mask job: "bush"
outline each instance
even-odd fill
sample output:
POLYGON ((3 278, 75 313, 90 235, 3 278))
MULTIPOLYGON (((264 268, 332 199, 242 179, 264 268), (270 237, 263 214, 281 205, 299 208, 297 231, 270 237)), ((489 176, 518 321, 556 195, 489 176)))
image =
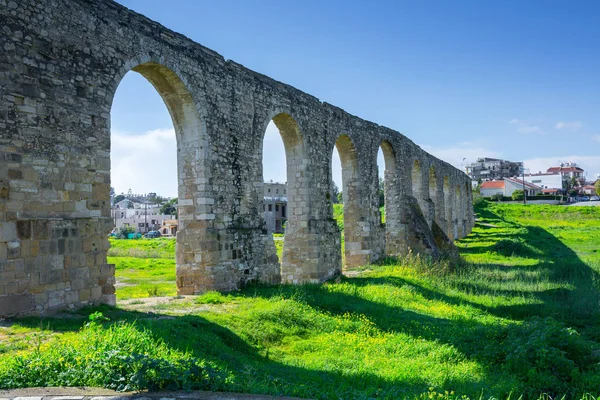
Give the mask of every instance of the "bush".
POLYGON ((38 349, 23 355, 16 355, 3 364, 0 370, 0 387, 5 388, 44 387, 49 386, 89 386, 104 387, 120 391, 143 390, 190 390, 194 389, 211 390, 216 386, 217 379, 221 378, 212 367, 203 360, 193 357, 189 353, 169 348, 164 341, 157 339, 147 330, 138 326, 134 323, 120 323, 104 325, 106 319, 99 313, 90 314, 90 322, 84 326, 76 336, 68 336, 45 345, 43 352, 38 349))
POLYGON ((476 193, 473 193, 473 205, 476 207, 481 207, 485 205, 486 203, 486 201, 484 197, 476 193))
POLYGON ((582 372, 591 372, 596 367, 592 355, 592 346, 587 342, 573 329, 565 327, 557 321, 550 317, 544 318, 535 317, 525 322, 519 329, 511 330, 508 336, 505 363, 509 371, 520 377, 526 385, 530 395, 537 396, 541 393, 546 393, 553 395, 568 393, 570 388, 580 385, 582 372))
POLYGON ((501 201, 505 198, 504 197, 502 193, 499 193, 492 195, 490 198, 491 201, 501 201))
POLYGON ((126 239, 128 238, 128 234, 133 233, 135 231, 133 227, 127 226, 121 226, 123 227, 119 228, 118 238, 122 239, 126 239))
POLYGON ((520 201, 524 199, 525 195, 523 190, 515 190, 512 194, 511 198, 515 201, 520 201))

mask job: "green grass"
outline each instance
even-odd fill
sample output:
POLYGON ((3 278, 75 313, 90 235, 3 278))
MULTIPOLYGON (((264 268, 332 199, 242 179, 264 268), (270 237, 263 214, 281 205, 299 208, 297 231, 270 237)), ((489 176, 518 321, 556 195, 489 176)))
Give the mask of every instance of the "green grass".
POLYGON ((167 259, 124 257, 108 257, 108 262, 115 265, 116 270, 115 274, 118 283, 117 288, 117 299, 122 300, 137 298, 164 296, 176 296, 176 266, 175 259, 167 259))
POLYGON ((176 274, 175 251, 175 240, 169 238, 147 239, 111 239, 110 244, 108 262, 115 265, 117 285, 117 299, 122 300, 161 296, 175 296, 177 291, 175 286, 176 274))
MULTIPOLYGON (((593 399, 586 392, 598 396, 600 385, 600 319, 598 305, 600 256, 596 250, 600 239, 600 209, 552 206, 486 204, 478 210, 479 220, 472 234, 458 243, 463 262, 447 260, 436 262, 415 255, 369 267, 362 275, 321 285, 254 287, 228 294, 211 293, 173 300, 159 306, 103 308, 73 312, 66 317, 18 319, 2 333, 12 338, 12 351, 0 355, 0 386, 91 385, 125 388, 194 388, 327 399, 410 398, 519 398, 549 398, 544 396, 593 399), (100 310, 111 320, 87 323, 89 313, 100 310), (193 367, 197 374, 184 374, 184 369, 193 367)), ((123 257, 116 276, 140 283, 174 276, 167 259, 130 259, 123 257)))
POLYGON ((175 258, 175 247, 176 241, 172 238, 142 239, 117 239, 111 238, 109 239, 111 246, 107 255, 114 257, 127 257, 150 258, 175 258))

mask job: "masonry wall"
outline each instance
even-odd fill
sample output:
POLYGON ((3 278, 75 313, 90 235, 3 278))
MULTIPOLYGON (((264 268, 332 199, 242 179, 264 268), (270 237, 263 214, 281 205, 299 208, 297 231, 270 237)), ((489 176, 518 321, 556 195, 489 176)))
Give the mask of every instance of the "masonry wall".
POLYGON ((109 0, 0 0, 0 257, 0 315, 51 312, 61 308, 115 302, 114 267, 107 264, 108 236, 112 226, 109 205, 110 175, 110 114, 114 92, 126 72, 135 71, 149 80, 163 98, 174 122, 178 149, 179 227, 177 235, 177 289, 181 295, 213 290, 233 290, 251 282, 321 282, 341 273, 340 231, 332 217, 330 166, 333 148, 343 135, 351 164, 348 170, 354 190, 346 221, 347 248, 346 267, 350 268, 411 249, 437 254, 432 229, 434 222, 453 239, 465 234, 473 224, 471 207, 460 190, 470 181, 466 175, 425 152, 400 133, 361 119, 296 89, 252 71, 164 27, 109 0), (262 139, 271 119, 280 128, 286 150, 288 178, 288 215, 283 258, 278 260, 272 238, 266 232, 263 217, 262 139), (376 153, 383 142, 391 165, 386 173, 386 224, 381 224, 378 206, 376 153), (421 191, 413 193, 413 167, 416 159, 421 167, 421 191), (435 168, 438 204, 430 198, 429 168, 435 168))

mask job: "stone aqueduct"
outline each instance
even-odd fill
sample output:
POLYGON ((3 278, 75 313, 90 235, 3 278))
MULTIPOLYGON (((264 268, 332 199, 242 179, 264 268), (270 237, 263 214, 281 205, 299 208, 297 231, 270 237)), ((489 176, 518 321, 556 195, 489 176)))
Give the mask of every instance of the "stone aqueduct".
POLYGON ((341 273, 340 231, 332 217, 330 156, 336 146, 342 162, 345 215, 345 267, 353 267, 410 250, 436 254, 454 239, 468 235, 473 224, 470 180, 465 174, 422 150, 402 134, 349 114, 299 90, 248 69, 110 0, 0 0, 0 316, 47 312, 66 307, 115 302, 114 266, 107 264, 108 234, 112 227, 110 215, 110 110, 115 91, 124 74, 133 70, 147 78, 161 95, 173 120, 177 139, 180 228, 177 239, 177 287, 180 294, 194 294, 210 289, 233 290, 250 281, 273 282, 321 282, 341 273), (271 237, 265 234, 262 212, 262 140, 271 119, 280 130, 287 157, 289 217, 281 266, 271 237), (379 222, 377 154, 380 145, 385 155, 386 225, 379 222))

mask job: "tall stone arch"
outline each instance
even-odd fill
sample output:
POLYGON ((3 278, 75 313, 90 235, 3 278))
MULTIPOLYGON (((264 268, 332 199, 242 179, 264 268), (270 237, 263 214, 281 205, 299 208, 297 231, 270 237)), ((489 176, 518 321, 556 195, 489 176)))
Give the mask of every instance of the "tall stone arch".
POLYGON ((385 255, 397 255, 401 253, 403 244, 401 234, 402 233, 400 204, 401 198, 401 188, 397 171, 397 157, 393 147, 390 141, 383 139, 378 147, 382 149, 384 159, 384 201, 385 223, 383 228, 385 237, 385 255))

